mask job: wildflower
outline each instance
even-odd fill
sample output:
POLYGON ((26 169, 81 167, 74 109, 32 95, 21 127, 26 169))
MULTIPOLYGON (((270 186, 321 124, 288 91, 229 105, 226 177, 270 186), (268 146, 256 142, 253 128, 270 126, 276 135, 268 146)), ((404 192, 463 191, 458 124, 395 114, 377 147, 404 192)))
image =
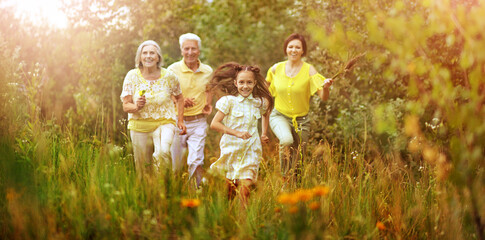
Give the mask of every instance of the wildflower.
POLYGON ((277 201, 282 204, 288 204, 292 205, 297 203, 298 201, 299 200, 292 195, 294 194, 285 193, 278 195, 277 201))
POLYGON ((293 206, 289 208, 288 212, 292 214, 294 214, 298 212, 298 207, 297 206, 293 206))
POLYGON ((200 200, 198 199, 184 199, 181 201, 181 205, 182 207, 193 208, 198 207, 200 204, 200 200))
POLYGON ((320 205, 318 202, 314 201, 315 202, 311 202, 308 207, 312 210, 314 210, 314 211, 318 209, 319 209, 320 205))
POLYGON ((274 210, 275 213, 280 213, 281 212, 281 208, 277 207, 275 207, 274 210))
POLYGON ((324 196, 328 194, 330 190, 329 187, 325 186, 317 186, 312 189, 313 194, 316 196, 324 196))
POLYGON ((297 191, 296 191, 293 196, 297 201, 306 202, 312 199, 313 197, 313 192, 311 190, 301 189, 297 191))
POLYGON ((146 93, 146 90, 141 90, 140 92, 139 90, 139 95, 142 96, 146 93))
POLYGON ((376 227, 380 230, 386 230, 386 228, 384 224, 382 222, 378 221, 376 224, 376 227))

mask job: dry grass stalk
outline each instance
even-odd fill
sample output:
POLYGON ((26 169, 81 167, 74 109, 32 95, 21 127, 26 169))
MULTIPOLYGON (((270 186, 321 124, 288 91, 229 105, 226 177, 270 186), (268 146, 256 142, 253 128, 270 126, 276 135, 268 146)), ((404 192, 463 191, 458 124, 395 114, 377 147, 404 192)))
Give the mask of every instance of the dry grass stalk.
POLYGON ((356 64, 360 58, 366 54, 365 52, 362 53, 352 58, 331 78, 334 79, 335 79, 343 73, 344 73, 352 69, 356 64))

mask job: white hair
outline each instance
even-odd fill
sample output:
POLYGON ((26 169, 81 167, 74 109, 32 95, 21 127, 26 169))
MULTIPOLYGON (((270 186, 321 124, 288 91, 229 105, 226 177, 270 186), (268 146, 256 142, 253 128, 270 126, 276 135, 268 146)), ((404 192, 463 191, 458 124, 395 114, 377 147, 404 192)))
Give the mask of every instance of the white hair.
POLYGON ((135 60, 135 67, 138 68, 143 67, 143 65, 141 62, 141 55, 143 47, 150 45, 155 46, 157 53, 159 57, 159 60, 157 64, 157 68, 161 69, 161 68, 163 64, 163 60, 160 46, 154 41, 152 40, 147 40, 140 44, 137 50, 135 60))
POLYGON ((197 41, 199 49, 201 49, 201 41, 200 37, 195 34, 191 33, 184 33, 186 34, 182 34, 179 38, 179 42, 181 49, 183 44, 186 40, 193 40, 197 41))

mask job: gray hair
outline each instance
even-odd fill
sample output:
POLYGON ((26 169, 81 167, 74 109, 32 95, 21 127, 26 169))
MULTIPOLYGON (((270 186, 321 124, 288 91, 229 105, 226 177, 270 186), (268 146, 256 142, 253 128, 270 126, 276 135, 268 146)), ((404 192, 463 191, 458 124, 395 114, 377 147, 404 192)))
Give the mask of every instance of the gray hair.
POLYGON ((147 40, 140 44, 137 50, 135 60, 135 67, 138 68, 143 67, 142 63, 141 62, 141 55, 143 47, 150 45, 155 46, 156 48, 157 53, 159 57, 159 61, 157 64, 157 68, 161 69, 161 68, 163 64, 163 60, 160 47, 155 41, 151 40, 147 40))
POLYGON ((200 37, 195 34, 191 33, 184 33, 186 34, 182 34, 179 38, 179 42, 181 49, 184 41, 185 42, 187 40, 193 40, 197 41, 199 49, 201 49, 201 41, 200 37))

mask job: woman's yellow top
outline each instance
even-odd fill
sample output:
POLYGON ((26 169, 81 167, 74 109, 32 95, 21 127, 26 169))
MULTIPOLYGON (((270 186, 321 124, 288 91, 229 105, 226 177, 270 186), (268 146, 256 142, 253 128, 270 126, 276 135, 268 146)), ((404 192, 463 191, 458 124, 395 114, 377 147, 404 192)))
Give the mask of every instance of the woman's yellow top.
POLYGON ((310 76, 309 72, 310 68, 310 64, 304 62, 298 74, 293 77, 288 77, 285 72, 285 68, 287 61, 276 63, 275 71, 274 75, 271 68, 268 71, 266 81, 270 83, 269 89, 272 95, 275 99, 275 109, 279 112, 295 120, 296 122, 296 117, 304 116, 308 114, 310 107, 310 99, 318 90, 322 89, 325 79, 321 74, 317 74, 310 76))
POLYGON ((150 119, 130 119, 128 123, 128 128, 129 130, 133 130, 139 132, 144 132, 146 133, 155 131, 159 126, 167 124, 175 124, 175 121, 172 119, 165 119, 157 120, 149 118, 150 119))

